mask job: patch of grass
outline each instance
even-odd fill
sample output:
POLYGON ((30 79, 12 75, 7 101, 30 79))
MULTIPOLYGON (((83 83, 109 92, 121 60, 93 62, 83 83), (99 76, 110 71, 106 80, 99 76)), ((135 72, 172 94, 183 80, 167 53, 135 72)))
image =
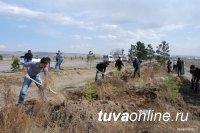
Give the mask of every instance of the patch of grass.
POLYGON ((166 90, 170 92, 170 100, 173 106, 174 105, 175 105, 177 101, 177 99, 179 95, 179 87, 176 81, 175 76, 174 78, 172 74, 170 74, 162 81, 161 86, 161 87, 166 89, 166 90))
POLYGON ((113 74, 113 76, 118 79, 121 79, 122 77, 122 73, 121 72, 117 70, 118 71, 114 71, 113 74))
POLYGON ((93 82, 92 81, 88 81, 86 85, 86 99, 90 101, 91 101, 97 97, 97 94, 95 86, 93 82))

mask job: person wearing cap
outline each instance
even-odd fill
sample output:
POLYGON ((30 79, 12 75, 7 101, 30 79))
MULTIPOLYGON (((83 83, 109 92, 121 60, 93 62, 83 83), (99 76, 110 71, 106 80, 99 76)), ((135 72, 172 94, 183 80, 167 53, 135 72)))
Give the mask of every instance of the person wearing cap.
POLYGON ((121 71, 122 66, 124 66, 124 65, 121 60, 121 57, 120 57, 116 60, 115 67, 117 67, 118 71, 121 71))
POLYGON ((95 81, 96 81, 101 78, 98 77, 99 73, 102 77, 102 80, 104 78, 104 74, 108 65, 109 65, 109 62, 100 62, 102 63, 98 63, 96 66, 96 72, 95 81))
POLYGON ((61 55, 62 54, 59 49, 57 54, 56 52, 56 63, 55 67, 56 71, 59 70, 61 70, 61 64, 63 61, 63 59, 61 55))
MULTIPOLYGON (((24 78, 24 81, 19 95, 18 104, 23 104, 28 91, 29 86, 31 85, 32 81, 30 78, 31 78, 41 84, 42 84, 42 81, 39 74, 42 72, 44 72, 44 81, 45 79, 44 87, 48 84, 46 84, 47 78, 47 74, 48 70, 47 66, 48 62, 47 58, 43 57, 40 62, 32 62, 32 61, 24 63, 24 68, 28 68, 26 71, 25 69, 26 75, 24 78)), ((44 89, 42 86, 36 83, 37 87, 39 88, 40 94, 44 97, 43 89, 44 89)))
POLYGON ((200 69, 196 67, 194 66, 196 65, 191 65, 190 68, 190 73, 192 74, 191 85, 191 89, 194 90, 195 93, 199 92, 198 91, 200 76, 200 69))
POLYGON ((140 63, 143 61, 140 61, 136 56, 133 62, 134 72, 133 78, 134 76, 134 79, 137 73, 138 77, 140 77, 140 63))

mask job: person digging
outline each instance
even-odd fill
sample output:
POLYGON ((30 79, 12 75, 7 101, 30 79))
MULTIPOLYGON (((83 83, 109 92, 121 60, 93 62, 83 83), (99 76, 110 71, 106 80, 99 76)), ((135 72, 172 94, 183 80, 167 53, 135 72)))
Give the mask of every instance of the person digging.
POLYGON ((28 62, 24 63, 25 70, 26 74, 24 78, 24 81, 19 95, 18 104, 23 104, 25 100, 25 98, 27 94, 28 89, 32 82, 33 81, 34 81, 36 85, 39 89, 39 92, 43 99, 44 97, 45 99, 44 92, 45 91, 43 91, 47 84, 46 83, 48 68, 47 69, 48 63, 48 59, 44 57, 43 57, 40 62, 28 62), (42 85, 42 81, 39 74, 42 72, 44 72, 44 83, 45 83, 43 87, 42 85))
POLYGON ((124 68, 124 65, 122 61, 121 62, 121 57, 119 57, 116 61, 115 66, 119 72, 120 71, 121 71, 123 65, 124 68))
POLYGON ((108 68, 109 62, 100 62, 102 63, 98 63, 96 66, 96 72, 95 81, 100 80, 98 79, 104 79, 104 74, 106 70, 107 66, 108 68), (98 74, 99 75, 101 75, 101 78, 99 78, 98 74))
POLYGON ((199 89, 198 91, 199 86, 200 76, 200 69, 196 67, 194 66, 196 65, 191 65, 190 68, 190 73, 192 74, 191 85, 191 89, 195 92, 193 93, 198 93, 199 89))

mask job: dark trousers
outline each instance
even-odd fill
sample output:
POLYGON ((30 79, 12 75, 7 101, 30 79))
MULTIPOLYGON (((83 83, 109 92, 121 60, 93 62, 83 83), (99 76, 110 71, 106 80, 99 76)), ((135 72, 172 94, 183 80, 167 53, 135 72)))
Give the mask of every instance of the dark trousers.
POLYGON ((181 76, 182 67, 177 67, 177 70, 178 76, 181 76))
POLYGON ((200 77, 198 77, 193 80, 191 80, 191 89, 194 90, 195 93, 199 92, 198 91, 199 83, 200 77))
POLYGON ((122 67, 121 66, 117 66, 117 70, 120 71, 121 71, 122 67))
POLYGON ((166 68, 168 69, 168 73, 172 72, 171 71, 171 67, 169 66, 166 68))
POLYGON ((135 67, 134 74, 134 79, 137 73, 139 78, 140 76, 140 68, 139 67, 135 67))

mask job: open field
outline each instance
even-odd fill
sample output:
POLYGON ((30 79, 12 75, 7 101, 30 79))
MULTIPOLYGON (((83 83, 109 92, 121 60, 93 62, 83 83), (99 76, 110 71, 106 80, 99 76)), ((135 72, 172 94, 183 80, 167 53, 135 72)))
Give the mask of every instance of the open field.
MULTIPOLYGON (((13 73, 8 70, 0 72, 1 104, 0 119, 2 120, 0 123, 0 133, 11 132, 21 133, 44 132, 57 133, 61 132, 74 133, 115 133, 119 132, 126 133, 176 133, 178 129, 189 128, 193 129, 195 133, 199 133, 200 121, 200 101, 199 94, 195 94, 189 89, 190 84, 187 76, 180 78, 176 77, 176 74, 173 74, 173 81, 168 82, 164 82, 168 76, 163 68, 156 63, 144 62, 141 69, 141 78, 131 78, 132 67, 131 63, 125 63, 126 69, 121 74, 117 74, 113 64, 109 65, 105 79, 99 82, 94 82, 94 79, 96 70, 95 65, 98 60, 94 62, 91 66, 84 61, 77 60, 79 61, 65 61, 61 71, 56 72, 52 67, 49 72, 48 86, 58 93, 55 95, 46 91, 46 95, 48 100, 47 104, 42 101, 37 88, 33 82, 29 90, 25 104, 19 108, 16 104, 23 80, 24 73, 22 72, 13 73), (161 121, 145 122, 141 121, 131 122, 132 121, 124 122, 120 121, 102 122, 98 121, 98 114, 101 110, 105 112, 130 112, 138 112, 138 110, 152 110, 163 113, 168 111, 173 117, 178 112, 189 113, 188 120, 184 122, 180 121, 168 122, 161 121), (95 95, 93 96, 89 90, 93 88, 95 91, 95 95), (88 99, 88 95, 91 95, 92 97, 88 99), (91 83, 90 87, 87 83, 91 83)), ((6 62, 2 62, 5 64, 10 65, 6 62)), ((189 133, 190 131, 185 131, 189 133)))

